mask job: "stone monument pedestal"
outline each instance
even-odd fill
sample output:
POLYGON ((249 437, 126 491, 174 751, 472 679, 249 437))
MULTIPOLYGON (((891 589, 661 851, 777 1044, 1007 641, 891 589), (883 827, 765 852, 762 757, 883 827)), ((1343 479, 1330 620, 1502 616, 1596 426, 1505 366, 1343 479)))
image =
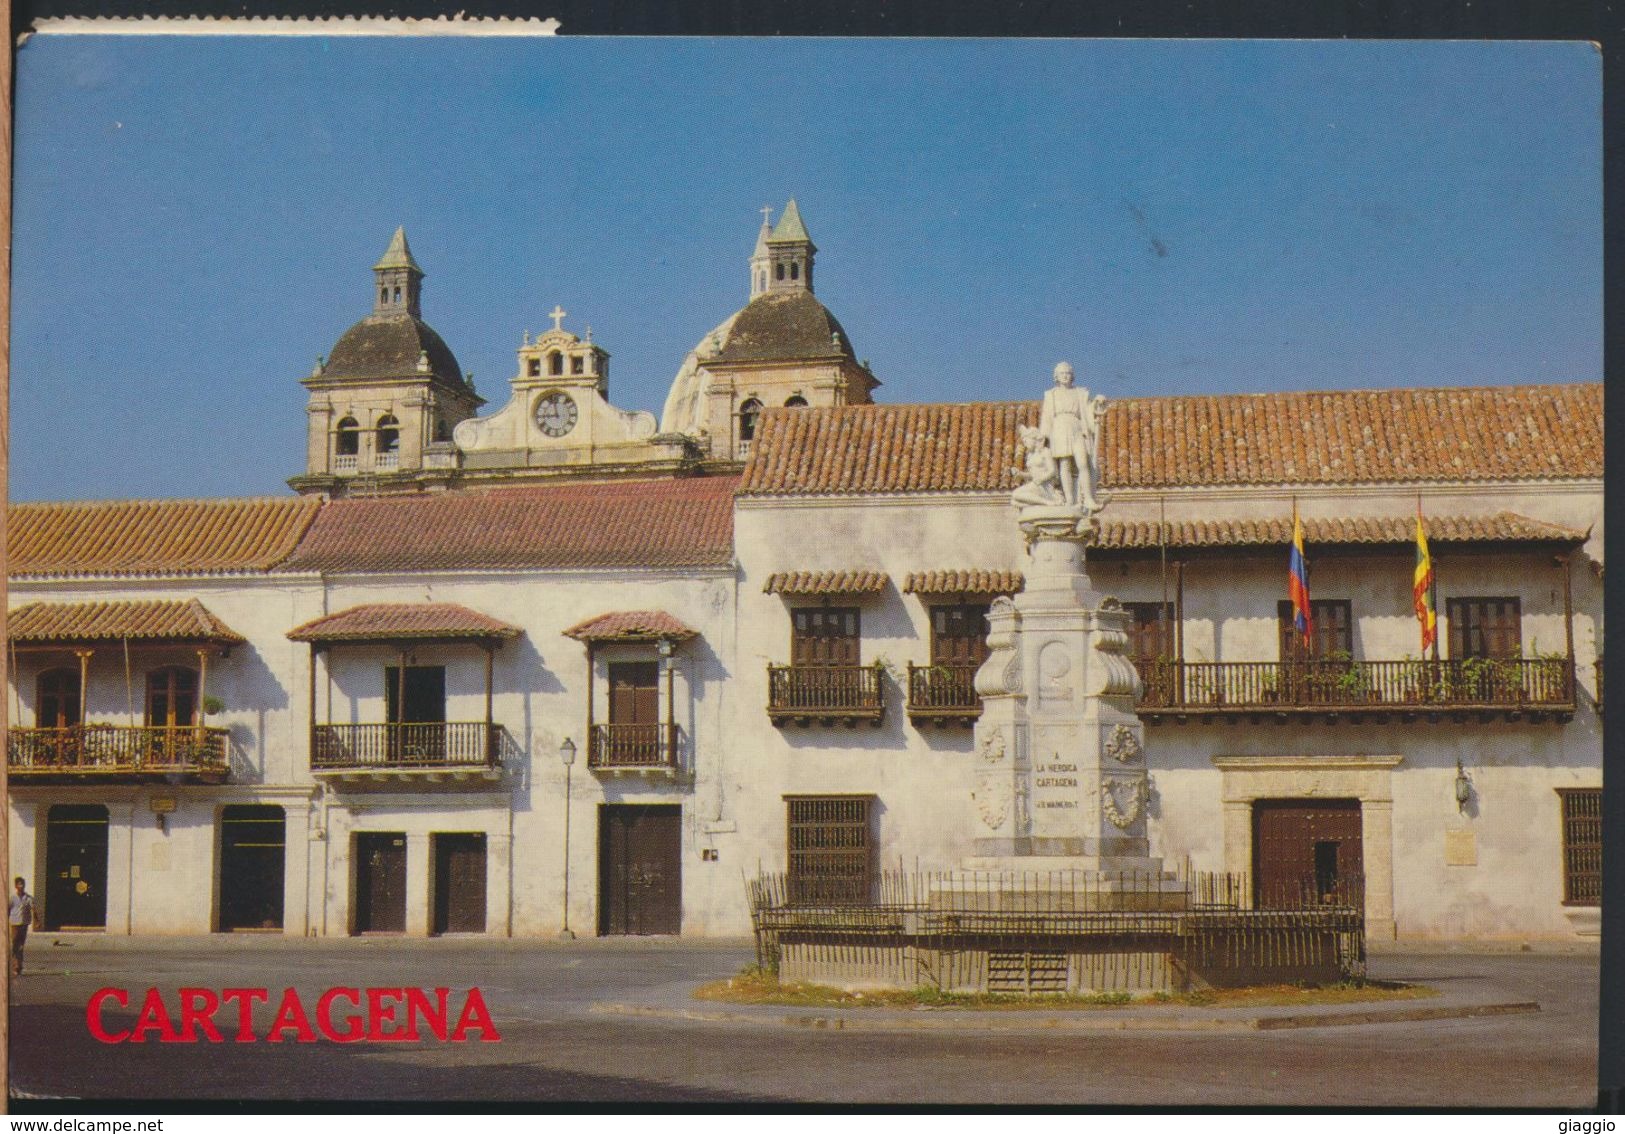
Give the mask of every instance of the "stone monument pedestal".
POLYGON ((983 708, 975 733, 976 852, 941 887, 958 892, 1008 888, 1011 902, 1054 903, 1063 908, 1183 909, 1184 889, 1149 852, 1145 813, 1150 802, 1143 725, 1133 708, 1140 682, 1126 654, 1129 616, 1117 601, 1096 591, 1086 570, 1085 547, 1098 523, 1076 507, 1052 504, 1023 507, 1018 519, 1030 548, 1025 590, 1013 599, 996 600, 989 616, 989 657, 975 677, 983 708))

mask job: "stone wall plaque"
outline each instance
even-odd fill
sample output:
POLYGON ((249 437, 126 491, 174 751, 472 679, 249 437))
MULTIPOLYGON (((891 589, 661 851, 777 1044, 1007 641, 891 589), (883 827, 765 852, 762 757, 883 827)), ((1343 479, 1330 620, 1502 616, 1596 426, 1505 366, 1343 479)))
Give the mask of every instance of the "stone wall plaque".
POLYGON ((1445 865, 1450 866, 1477 866, 1476 843, 1476 832, 1469 827, 1459 829, 1446 829, 1445 834, 1445 865))

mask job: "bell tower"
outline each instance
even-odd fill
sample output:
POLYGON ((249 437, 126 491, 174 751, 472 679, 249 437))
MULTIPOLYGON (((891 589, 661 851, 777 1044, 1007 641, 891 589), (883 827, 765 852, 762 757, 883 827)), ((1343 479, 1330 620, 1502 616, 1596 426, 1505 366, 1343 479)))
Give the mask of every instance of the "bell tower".
POLYGON ((773 231, 757 244, 759 249, 765 242, 768 265, 767 294, 813 293, 813 259, 817 251, 800 216, 796 202, 792 197, 773 231))
POLYGON ((384 255, 374 267, 376 290, 375 315, 405 314, 421 319, 420 294, 424 273, 412 256, 403 228, 398 226, 384 255))

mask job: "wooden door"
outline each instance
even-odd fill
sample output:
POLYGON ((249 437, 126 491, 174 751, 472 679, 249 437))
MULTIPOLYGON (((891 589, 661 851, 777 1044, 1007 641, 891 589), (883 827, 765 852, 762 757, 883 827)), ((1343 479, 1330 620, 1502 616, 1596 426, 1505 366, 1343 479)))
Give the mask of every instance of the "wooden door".
POLYGON ((612 662, 608 667, 609 692, 609 723, 617 725, 655 725, 659 724, 658 709, 658 662, 612 662))
POLYGON ((283 928, 285 876, 285 814, 280 806, 233 805, 223 808, 220 824, 219 931, 274 929, 283 928))
POLYGON ((681 807, 676 805, 605 805, 600 808, 599 843, 599 934, 604 935, 678 934, 681 921, 681 807))
POLYGON ((51 807, 47 815, 46 878, 43 923, 46 929, 79 928, 105 928, 109 822, 108 808, 100 805, 58 804, 51 807))
POLYGON ((146 724, 150 727, 188 727, 194 724, 198 679, 198 670, 180 666, 168 666, 149 672, 147 685, 146 724))
POLYGON ((446 722, 445 668, 441 666, 407 666, 403 676, 400 667, 388 666, 385 670, 386 720, 397 728, 390 730, 390 758, 411 762, 433 761, 444 758, 446 750, 446 722))
POLYGON ((482 833, 438 834, 433 835, 434 872, 434 933, 485 933, 487 912, 486 887, 486 836, 482 833))
POLYGON ((1255 904, 1260 908, 1295 908, 1335 901, 1363 904, 1363 859, 1360 800, 1354 799, 1302 800, 1257 800, 1254 804, 1254 880, 1255 904))
POLYGON ((78 670, 69 668, 56 668, 41 673, 37 679, 36 726, 42 728, 67 728, 80 723, 81 694, 81 678, 78 670))
POLYGON ((355 933, 404 932, 406 923, 406 840, 402 833, 358 833, 356 838, 355 933))

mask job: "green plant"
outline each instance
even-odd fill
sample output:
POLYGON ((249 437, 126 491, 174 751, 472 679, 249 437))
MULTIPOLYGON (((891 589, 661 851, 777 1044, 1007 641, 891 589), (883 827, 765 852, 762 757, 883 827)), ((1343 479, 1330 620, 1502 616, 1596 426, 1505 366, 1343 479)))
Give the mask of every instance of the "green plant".
POLYGON ((218 697, 209 694, 202 699, 202 711, 205 716, 217 715, 225 710, 225 702, 218 697))
POLYGON ((870 663, 870 667, 885 673, 894 683, 901 683, 900 672, 896 664, 887 655, 879 655, 870 663))

